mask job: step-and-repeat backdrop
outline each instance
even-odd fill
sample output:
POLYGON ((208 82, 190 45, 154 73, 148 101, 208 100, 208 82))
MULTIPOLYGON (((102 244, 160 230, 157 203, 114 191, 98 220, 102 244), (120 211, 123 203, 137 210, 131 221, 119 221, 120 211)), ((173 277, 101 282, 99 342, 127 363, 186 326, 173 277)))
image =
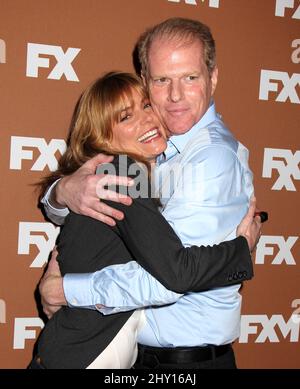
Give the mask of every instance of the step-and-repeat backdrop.
POLYGON ((29 0, 2 0, 0 4, 0 64, 1 212, 0 329, 0 368, 25 368, 30 360, 36 339, 44 324, 36 302, 36 287, 60 229, 44 219, 38 206, 33 184, 55 167, 59 156, 64 152, 66 135, 73 110, 81 91, 104 71, 115 70, 133 71, 132 52, 136 39, 145 28, 172 16, 188 17, 200 20, 210 26, 216 39, 219 79, 216 95, 217 108, 232 131, 250 150, 250 164, 255 176, 255 187, 260 208, 268 210, 271 219, 265 226, 254 257, 256 278, 244 285, 241 336, 234 346, 240 368, 300 368, 299 330, 300 322, 300 268, 299 241, 300 141, 300 0, 29 0))

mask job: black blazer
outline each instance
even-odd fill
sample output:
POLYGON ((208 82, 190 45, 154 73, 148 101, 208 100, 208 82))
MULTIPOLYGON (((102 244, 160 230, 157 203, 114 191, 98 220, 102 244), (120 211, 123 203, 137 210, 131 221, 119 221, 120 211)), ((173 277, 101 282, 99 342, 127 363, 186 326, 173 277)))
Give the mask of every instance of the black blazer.
MULTIPOLYGON (((171 227, 158 210, 157 203, 153 198, 135 198, 131 206, 108 202, 107 203, 123 211, 126 219, 117 222, 116 227, 110 227, 100 221, 70 212, 59 237, 58 248, 58 259, 62 275, 69 273, 79 273, 94 272, 112 264, 125 263, 134 259, 169 289, 180 293, 189 292, 197 292, 211 288, 230 285, 252 278, 253 269, 247 241, 242 237, 210 247, 196 246, 185 248, 171 227)), ((46 368, 86 368, 107 346, 131 315, 132 311, 105 316, 94 310, 63 307, 47 323, 38 341, 38 353, 46 368)), ((134 161, 128 158, 125 167, 120 165, 118 156, 114 161, 117 174, 127 174, 134 161)), ((146 184, 150 194, 151 187, 144 169, 130 176, 146 184)))

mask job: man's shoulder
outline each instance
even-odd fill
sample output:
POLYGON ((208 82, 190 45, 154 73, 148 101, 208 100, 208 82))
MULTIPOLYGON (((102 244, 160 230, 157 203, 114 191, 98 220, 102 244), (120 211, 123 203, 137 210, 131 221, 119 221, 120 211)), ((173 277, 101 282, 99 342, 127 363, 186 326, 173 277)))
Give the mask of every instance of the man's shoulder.
POLYGON ((188 143, 184 149, 183 152, 184 159, 190 160, 202 155, 204 151, 213 155, 213 154, 225 149, 225 150, 236 155, 239 147, 239 142, 235 139, 233 135, 225 126, 221 126, 218 122, 214 122, 209 125, 205 127, 200 129, 197 133, 188 143))

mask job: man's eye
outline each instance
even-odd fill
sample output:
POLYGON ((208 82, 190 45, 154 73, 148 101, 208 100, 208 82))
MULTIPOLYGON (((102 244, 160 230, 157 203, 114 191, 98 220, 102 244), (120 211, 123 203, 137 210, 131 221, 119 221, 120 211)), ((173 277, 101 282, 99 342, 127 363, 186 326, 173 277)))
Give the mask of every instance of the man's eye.
POLYGON ((198 77, 199 76, 189 75, 191 76, 187 76, 187 80, 190 81, 196 80, 198 77))

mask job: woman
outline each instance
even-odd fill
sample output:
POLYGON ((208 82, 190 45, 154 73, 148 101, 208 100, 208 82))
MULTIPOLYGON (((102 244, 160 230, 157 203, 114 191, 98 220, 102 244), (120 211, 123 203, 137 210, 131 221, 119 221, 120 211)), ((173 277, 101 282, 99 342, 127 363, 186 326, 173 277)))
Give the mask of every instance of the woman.
MULTIPOLYGON (((125 219, 112 228, 91 218, 71 212, 59 237, 58 248, 58 260, 62 274, 92 272, 112 264, 125 263, 134 259, 169 289, 180 291, 198 291, 210 287, 209 283, 203 283, 203 275, 209 268, 210 262, 218 255, 221 264, 233 256, 250 256, 247 242, 243 237, 212 247, 198 247, 184 248, 177 236, 158 210, 158 201, 150 197, 151 189, 149 182, 150 167, 156 156, 162 153, 166 147, 164 131, 160 122, 153 112, 146 93, 138 77, 130 74, 113 72, 105 75, 92 84, 83 94, 78 105, 69 137, 67 150, 60 161, 58 170, 43 181, 42 192, 59 176, 72 173, 87 160, 100 152, 105 152, 116 156, 111 166, 107 166, 108 170, 113 167, 117 175, 128 175, 135 179, 135 197, 130 207, 124 207, 125 219)), ((105 316, 94 310, 64 307, 57 312, 46 325, 37 343, 38 358, 34 360, 41 363, 46 368, 130 368, 134 362, 137 353, 135 340, 137 332, 143 322, 143 311, 126 312, 105 316)))

